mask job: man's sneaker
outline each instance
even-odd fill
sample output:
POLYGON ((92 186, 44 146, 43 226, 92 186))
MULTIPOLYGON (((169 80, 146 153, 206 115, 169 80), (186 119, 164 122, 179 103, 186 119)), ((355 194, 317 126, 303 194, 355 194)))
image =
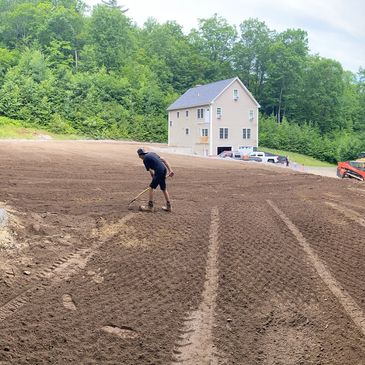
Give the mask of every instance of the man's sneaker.
POLYGON ((153 202, 152 204, 150 201, 148 205, 141 205, 139 208, 140 211, 145 212, 154 212, 153 202))
POLYGON ((164 205, 162 208, 162 210, 163 210, 167 212, 171 212, 172 211, 170 202, 167 202, 165 207, 164 205))

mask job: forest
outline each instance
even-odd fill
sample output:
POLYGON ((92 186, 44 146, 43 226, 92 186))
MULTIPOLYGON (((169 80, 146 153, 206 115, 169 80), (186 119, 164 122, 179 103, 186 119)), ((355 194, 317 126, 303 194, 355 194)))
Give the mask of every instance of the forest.
POLYGON ((140 27, 128 16, 128 12, 114 0, 105 0, 91 9, 79 0, 0 0, 0 116, 24 122, 25 125, 40 127, 58 133, 75 133, 97 139, 127 139, 162 142, 167 142, 167 106, 188 89, 193 86, 238 76, 260 104, 260 146, 302 153, 329 162, 354 158, 360 152, 365 150, 365 70, 361 67, 356 74, 344 69, 338 61, 310 53, 307 32, 301 29, 288 29, 282 32, 277 32, 258 19, 243 19, 238 28, 217 14, 205 19, 199 19, 198 26, 185 34, 181 26, 174 21, 161 24, 151 17, 140 27))

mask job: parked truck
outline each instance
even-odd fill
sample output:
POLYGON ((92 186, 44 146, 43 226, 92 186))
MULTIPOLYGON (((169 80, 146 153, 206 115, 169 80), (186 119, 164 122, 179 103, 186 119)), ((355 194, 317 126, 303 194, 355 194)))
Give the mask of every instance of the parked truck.
POLYGON ((257 157, 261 159, 263 161, 261 162, 278 163, 278 156, 273 154, 268 153, 264 152, 257 151, 250 153, 249 157, 257 157))

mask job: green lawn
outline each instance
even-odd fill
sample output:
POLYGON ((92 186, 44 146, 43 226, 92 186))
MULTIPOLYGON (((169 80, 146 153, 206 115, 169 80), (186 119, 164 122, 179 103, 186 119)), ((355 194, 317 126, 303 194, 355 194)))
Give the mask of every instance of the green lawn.
POLYGON ((259 151, 267 152, 275 154, 284 156, 288 156, 289 160, 305 166, 320 167, 335 167, 336 165, 321 161, 315 159, 311 157, 297 153, 287 151, 272 149, 264 147, 259 147, 259 151))
POLYGON ((47 131, 39 129, 25 127, 17 124, 19 123, 15 123, 13 124, 0 124, 0 139, 30 139, 28 140, 37 139, 53 139, 57 140, 76 139, 83 139, 85 138, 75 135, 69 135, 57 134, 47 131))

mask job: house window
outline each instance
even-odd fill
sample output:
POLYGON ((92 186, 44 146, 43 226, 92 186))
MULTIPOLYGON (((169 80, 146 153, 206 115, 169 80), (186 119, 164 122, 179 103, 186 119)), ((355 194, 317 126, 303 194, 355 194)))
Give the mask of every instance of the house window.
POLYGON ((185 134, 188 135, 190 134, 190 132, 189 128, 185 128, 185 134))
POLYGON ((208 129, 205 129, 205 128, 201 130, 201 136, 203 137, 207 137, 208 135, 208 129))
POLYGON ((254 120, 254 110, 250 110, 249 113, 249 120, 252 121, 254 120))
POLYGON ((170 127, 174 126, 173 125, 173 123, 170 119, 170 127))
POLYGON ((185 113, 186 115, 187 118, 189 115, 189 111, 187 109, 185 113))
POLYGON ((222 108, 218 107, 216 110, 216 117, 219 119, 221 119, 222 113, 222 108))
POLYGON ((251 137, 251 129, 247 128, 244 128, 243 131, 243 139, 250 139, 251 137))
POLYGON ((228 128, 220 128, 219 131, 219 138, 222 139, 228 139, 228 128))
POLYGON ((238 100, 239 96, 239 93, 237 89, 234 89, 233 92, 233 98, 234 100, 238 100))
POLYGON ((177 118, 179 118, 179 112, 177 112, 177 118))
POLYGON ((198 119, 202 119, 204 116, 204 110, 203 108, 199 108, 198 110, 197 108, 197 117, 198 119))

